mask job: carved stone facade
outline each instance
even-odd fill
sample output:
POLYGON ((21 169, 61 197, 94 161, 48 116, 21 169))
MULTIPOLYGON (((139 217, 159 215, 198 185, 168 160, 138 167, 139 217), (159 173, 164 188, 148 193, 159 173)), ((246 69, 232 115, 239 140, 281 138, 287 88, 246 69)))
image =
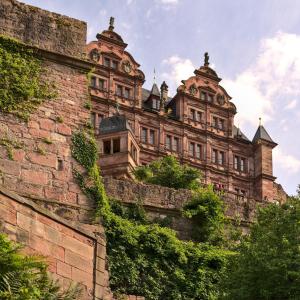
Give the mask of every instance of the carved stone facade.
MULTIPOLYGON (((90 92, 92 100, 92 111, 91 120, 97 134, 101 156, 100 164, 106 175, 110 175, 117 178, 131 177, 130 169, 135 165, 142 165, 169 154, 173 154, 182 162, 200 169, 203 173, 204 184, 213 183, 217 188, 236 194, 236 198, 241 197, 269 201, 284 201, 284 192, 278 194, 278 189, 274 188, 275 180, 272 169, 272 149, 277 145, 268 134, 264 127, 260 125, 255 136, 251 142, 234 124, 234 117, 236 113, 236 108, 227 92, 220 84, 221 79, 213 69, 209 67, 209 55, 205 54, 204 65, 194 71, 194 75, 182 82, 173 98, 168 96, 168 86, 164 81, 159 89, 155 82, 150 92, 142 87, 145 78, 140 66, 126 50, 126 45, 120 35, 114 31, 114 27, 110 25, 109 29, 97 35, 97 40, 87 44, 87 53, 94 65, 94 71, 91 81, 90 92), (114 137, 115 149, 105 147, 113 142, 106 138, 102 126, 109 123, 111 118, 119 118, 115 114, 127 119, 128 129, 131 135, 131 142, 120 148, 118 138, 118 130, 114 130, 114 137), (131 161, 126 170, 119 172, 121 159, 124 163, 131 161)), ((123 132, 120 128, 120 139, 123 132)))

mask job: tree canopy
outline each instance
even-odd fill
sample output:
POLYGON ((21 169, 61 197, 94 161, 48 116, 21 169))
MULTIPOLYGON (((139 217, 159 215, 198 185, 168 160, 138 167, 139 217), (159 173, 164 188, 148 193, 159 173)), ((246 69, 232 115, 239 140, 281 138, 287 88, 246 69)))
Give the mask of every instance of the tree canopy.
POLYGON ((256 299, 266 300, 271 299, 273 300, 300 299, 300 201, 299 196, 294 198, 289 199, 287 203, 281 205, 277 204, 271 204, 258 210, 257 221, 251 226, 249 235, 243 237, 235 255, 229 261, 224 284, 224 295, 225 299, 251 300, 256 299))

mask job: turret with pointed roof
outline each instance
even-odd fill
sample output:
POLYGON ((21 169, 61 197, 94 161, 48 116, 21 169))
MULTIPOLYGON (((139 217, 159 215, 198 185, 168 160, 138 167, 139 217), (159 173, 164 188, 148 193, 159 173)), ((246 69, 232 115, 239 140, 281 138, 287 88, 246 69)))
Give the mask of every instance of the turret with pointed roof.
POLYGON ((255 179, 256 191, 258 199, 261 199, 267 201, 272 201, 274 198, 274 192, 273 185, 276 178, 273 176, 272 149, 278 145, 272 140, 272 139, 262 124, 260 118, 260 123, 252 141, 254 148, 254 155, 255 179))

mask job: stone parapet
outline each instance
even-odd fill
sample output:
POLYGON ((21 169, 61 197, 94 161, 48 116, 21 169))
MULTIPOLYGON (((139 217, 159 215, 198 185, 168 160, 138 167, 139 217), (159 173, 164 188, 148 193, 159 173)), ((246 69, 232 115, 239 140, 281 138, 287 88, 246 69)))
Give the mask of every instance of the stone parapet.
POLYGON ((17 39, 29 45, 35 46, 42 49, 76 57, 85 57, 84 50, 86 43, 86 38, 87 26, 85 22, 40 9, 36 7, 24 4, 14 0, 1 0, 0 5, 0 34, 4 34, 17 39))

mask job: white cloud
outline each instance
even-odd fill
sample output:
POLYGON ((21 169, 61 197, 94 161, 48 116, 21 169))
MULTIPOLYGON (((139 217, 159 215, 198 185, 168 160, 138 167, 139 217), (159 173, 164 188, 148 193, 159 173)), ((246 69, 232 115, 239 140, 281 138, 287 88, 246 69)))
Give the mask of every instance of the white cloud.
POLYGON ((278 32, 274 37, 263 39, 257 56, 251 65, 245 70, 237 75, 235 79, 225 79, 222 83, 232 97, 238 108, 237 120, 242 125, 248 125, 257 126, 258 118, 262 117, 264 122, 268 122, 269 120, 273 119, 277 112, 281 111, 285 107, 289 105, 293 106, 295 103, 287 103, 290 98, 300 95, 300 87, 299 83, 300 77, 300 35, 292 34, 282 32, 278 32))
POLYGON ((163 59, 162 64, 169 70, 162 74, 162 78, 166 81, 169 86, 170 93, 171 95, 175 94, 177 87, 181 84, 181 80, 187 79, 188 78, 193 75, 193 72, 195 69, 191 60, 186 58, 182 58, 177 55, 173 55, 167 59, 163 59))
POLYGON ((285 109, 286 110, 290 110, 296 107, 297 103, 297 100, 295 99, 291 101, 285 106, 284 110, 285 109))
POLYGON ((295 157, 291 155, 289 155, 283 152, 279 146, 277 146, 273 151, 273 159, 279 167, 287 172, 287 174, 295 174, 299 172, 300 172, 300 160, 295 157))

